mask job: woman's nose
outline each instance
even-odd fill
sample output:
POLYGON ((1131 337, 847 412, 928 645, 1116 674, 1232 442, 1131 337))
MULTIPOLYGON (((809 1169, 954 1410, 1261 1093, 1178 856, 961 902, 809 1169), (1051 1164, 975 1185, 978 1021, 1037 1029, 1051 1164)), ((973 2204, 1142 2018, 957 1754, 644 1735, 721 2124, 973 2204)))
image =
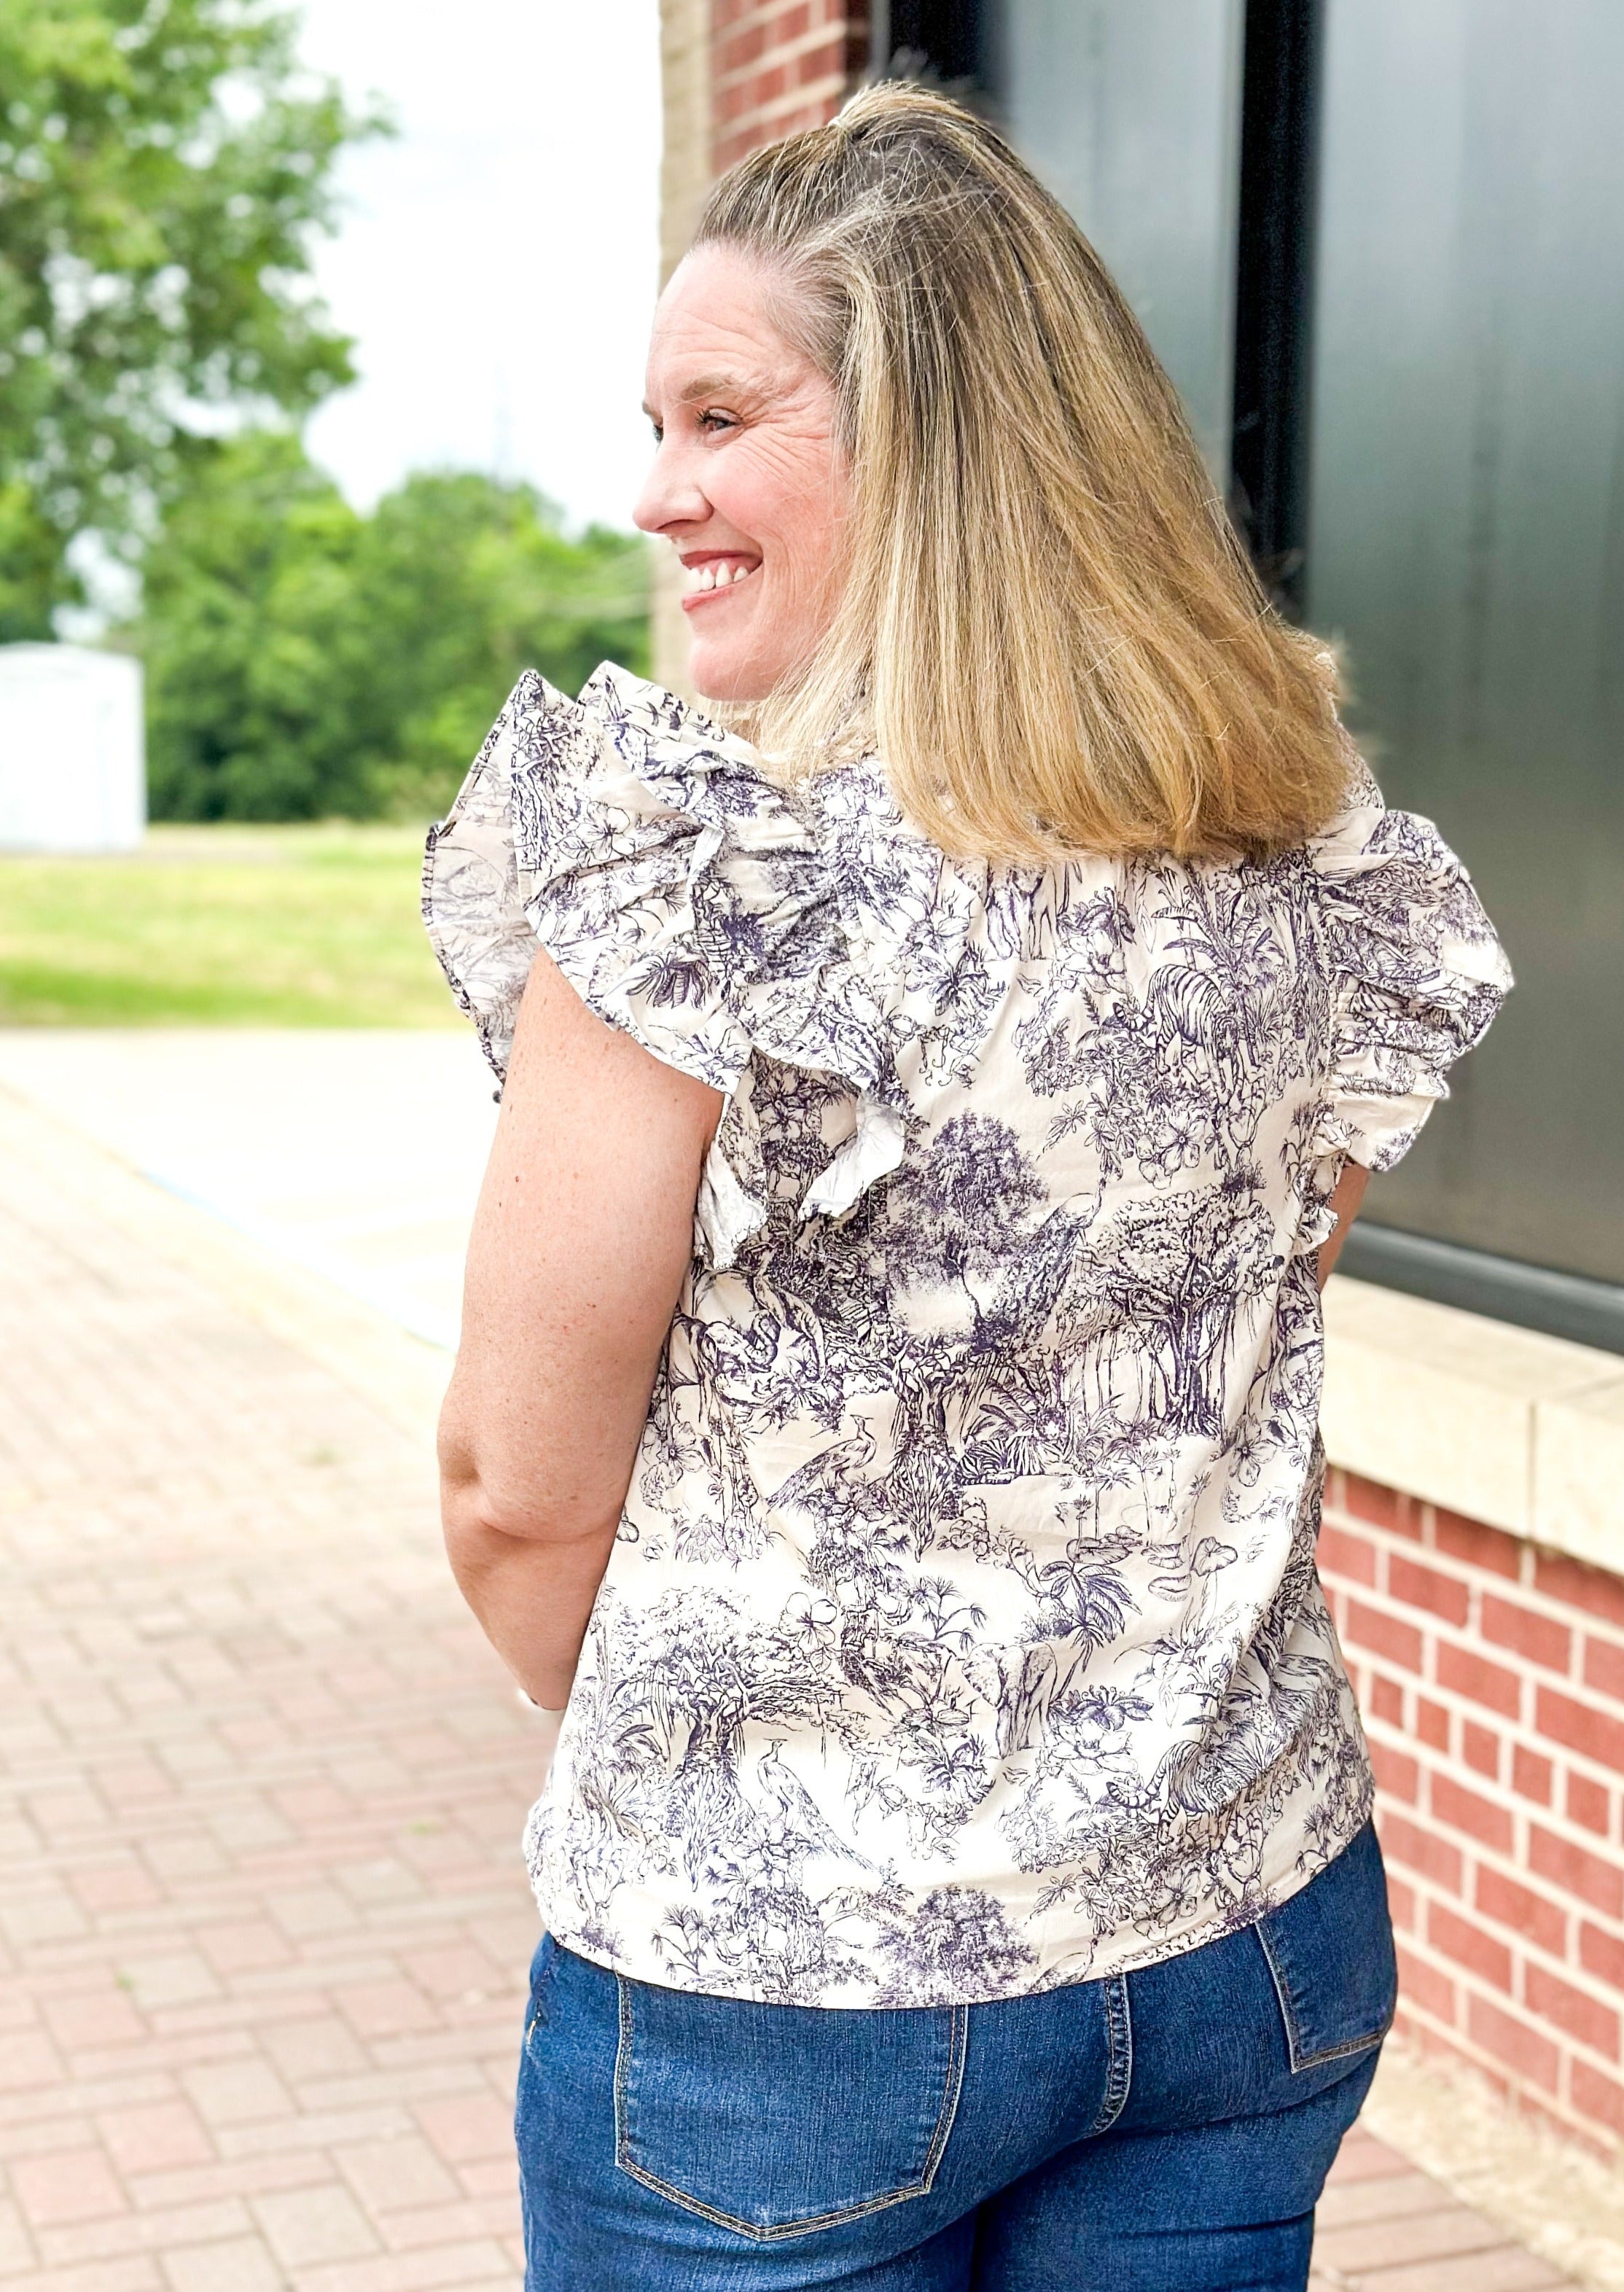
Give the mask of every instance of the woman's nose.
POLYGON ((638 529, 653 535, 670 532, 674 528, 700 523, 709 513, 710 506, 692 469, 691 459, 675 440, 666 439, 657 448, 653 463, 633 513, 638 529))

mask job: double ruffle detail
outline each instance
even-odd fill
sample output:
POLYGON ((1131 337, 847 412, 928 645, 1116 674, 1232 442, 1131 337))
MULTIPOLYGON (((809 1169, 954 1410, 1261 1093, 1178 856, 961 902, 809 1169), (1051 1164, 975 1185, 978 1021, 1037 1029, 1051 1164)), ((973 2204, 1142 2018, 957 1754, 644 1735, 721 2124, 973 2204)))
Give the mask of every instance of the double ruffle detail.
POLYGON ((1307 847, 1318 883, 1318 902, 1333 994, 1330 1085, 1318 1138, 1322 1152, 1347 1156, 1375 1172, 1399 1161, 1436 1102, 1448 1095, 1447 1069, 1482 1038, 1513 982, 1510 966, 1464 867, 1429 820, 1385 806, 1366 774, 1353 805, 1307 847))
POLYGON ((437 957, 499 1077, 505 1076, 520 1005, 537 944, 546 951, 590 1009, 663 1061, 730 1098, 701 1184, 698 1223, 710 1263, 724 1269, 768 1217, 759 1141, 738 1088, 755 1053, 839 1079, 856 1099, 855 1129, 804 1195, 801 1215, 838 1217, 901 1161, 905 1130, 891 1075, 882 1005, 852 954, 824 850, 795 798, 764 778, 753 751, 664 690, 605 664, 573 701, 529 672, 521 678, 425 854, 422 911, 437 957))

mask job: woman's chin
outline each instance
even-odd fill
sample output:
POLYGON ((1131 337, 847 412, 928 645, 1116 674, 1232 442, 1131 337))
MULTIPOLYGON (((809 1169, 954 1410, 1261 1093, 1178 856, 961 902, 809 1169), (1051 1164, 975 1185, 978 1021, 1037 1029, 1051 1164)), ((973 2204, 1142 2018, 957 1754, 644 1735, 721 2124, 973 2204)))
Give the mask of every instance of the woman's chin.
POLYGON ((688 678, 699 698, 719 705, 744 706, 765 698, 772 689, 772 679, 763 677, 750 662, 741 660, 730 649, 708 642, 700 635, 691 645, 688 678))

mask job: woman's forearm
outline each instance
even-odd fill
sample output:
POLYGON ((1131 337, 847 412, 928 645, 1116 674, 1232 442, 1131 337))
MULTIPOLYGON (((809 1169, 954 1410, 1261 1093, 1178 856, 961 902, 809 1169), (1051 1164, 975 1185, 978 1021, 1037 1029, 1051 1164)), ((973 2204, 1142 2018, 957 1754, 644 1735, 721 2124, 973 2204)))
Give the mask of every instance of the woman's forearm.
POLYGON ((1323 1292, 1362 1202, 1370 1174, 1369 1170, 1351 1161, 1345 1163, 1329 1203, 1338 1222, 1331 1238, 1320 1247, 1317 1263, 1318 1286, 1323 1292))
POLYGON ((632 1478, 661 1357, 692 1256, 694 1207, 702 1168, 723 1102, 720 1094, 664 1064, 588 1011, 545 954, 537 954, 520 1013, 497 1129, 468 1248, 461 1348, 440 1421, 442 1510, 448 1553, 462 1591, 516 1680, 544 1707, 564 1704, 632 1478))
POLYGON ((464 1596, 516 1681, 534 1701, 552 1710, 566 1704, 593 1605, 613 1545, 616 1522, 568 1538, 512 1533, 490 1524, 472 1502, 447 1505, 446 1540, 450 1563, 464 1596))

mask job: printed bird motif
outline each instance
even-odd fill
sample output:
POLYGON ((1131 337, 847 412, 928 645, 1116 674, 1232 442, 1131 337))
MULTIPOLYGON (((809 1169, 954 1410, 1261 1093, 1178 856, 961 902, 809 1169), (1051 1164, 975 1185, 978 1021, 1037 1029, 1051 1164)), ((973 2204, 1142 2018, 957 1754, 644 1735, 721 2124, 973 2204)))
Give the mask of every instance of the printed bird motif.
POLYGON ((791 1849, 797 1882, 805 1864, 822 1856, 871 1870, 876 1867, 834 1831, 802 1781, 780 1755, 787 1738, 773 1739, 768 1752, 757 1763, 756 1777, 766 1788, 779 1811, 782 1823, 782 1845, 791 1849))

